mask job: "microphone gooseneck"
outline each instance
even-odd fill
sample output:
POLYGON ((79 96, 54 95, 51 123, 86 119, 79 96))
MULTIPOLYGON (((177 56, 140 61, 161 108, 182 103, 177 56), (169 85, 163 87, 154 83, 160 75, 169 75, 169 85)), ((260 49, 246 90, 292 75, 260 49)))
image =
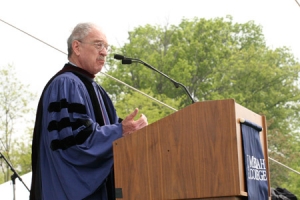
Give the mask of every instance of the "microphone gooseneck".
POLYGON ((143 61, 139 59, 133 58, 129 58, 122 55, 116 54, 114 55, 114 59, 121 60, 122 60, 122 64, 127 64, 138 63, 142 64, 156 72, 162 75, 168 79, 172 82, 177 89, 180 85, 183 88, 188 95, 189 97, 192 101, 192 103, 195 103, 195 101, 190 93, 186 87, 186 86, 181 83, 178 82, 169 77, 165 74, 155 68, 143 61))

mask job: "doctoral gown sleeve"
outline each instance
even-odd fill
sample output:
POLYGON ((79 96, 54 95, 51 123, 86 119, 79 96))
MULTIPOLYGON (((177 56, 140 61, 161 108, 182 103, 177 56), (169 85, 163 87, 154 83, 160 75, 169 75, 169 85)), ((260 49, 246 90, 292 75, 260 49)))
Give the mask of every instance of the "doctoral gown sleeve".
MULTIPOLYGON (((93 193, 103 183, 110 172, 113 162, 112 142, 122 136, 122 126, 118 121, 117 113, 113 113, 113 117, 108 121, 106 109, 101 103, 101 111, 106 125, 100 126, 95 120, 95 114, 91 100, 85 87, 79 79, 71 73, 65 73, 55 78, 44 93, 43 104, 43 115, 41 139, 41 163, 42 183, 43 188, 48 187, 46 194, 46 199, 59 199, 56 197, 66 196, 67 199, 81 199, 93 193)), ((107 109, 115 110, 111 104, 112 107, 107 109)), ((97 92, 101 99, 101 94, 97 92)))

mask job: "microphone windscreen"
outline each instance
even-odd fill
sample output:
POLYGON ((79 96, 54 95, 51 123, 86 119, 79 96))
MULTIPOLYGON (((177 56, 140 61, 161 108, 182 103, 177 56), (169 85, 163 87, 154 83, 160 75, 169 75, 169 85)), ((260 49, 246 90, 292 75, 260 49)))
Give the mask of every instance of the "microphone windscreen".
POLYGON ((114 57, 114 59, 121 60, 123 60, 125 57, 123 55, 115 54, 114 57))

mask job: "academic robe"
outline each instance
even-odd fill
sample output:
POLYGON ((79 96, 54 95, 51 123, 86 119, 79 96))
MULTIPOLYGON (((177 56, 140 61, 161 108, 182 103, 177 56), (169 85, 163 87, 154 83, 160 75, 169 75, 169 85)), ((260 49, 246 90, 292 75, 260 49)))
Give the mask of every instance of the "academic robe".
POLYGON ((80 200, 84 199, 88 200, 92 200, 96 199, 101 200, 114 199, 113 176, 113 159, 112 144, 114 140, 122 137, 122 126, 111 101, 104 89, 93 80, 93 76, 80 68, 74 67, 69 63, 49 81, 42 94, 37 111, 32 147, 32 182, 30 196, 30 200, 80 200))

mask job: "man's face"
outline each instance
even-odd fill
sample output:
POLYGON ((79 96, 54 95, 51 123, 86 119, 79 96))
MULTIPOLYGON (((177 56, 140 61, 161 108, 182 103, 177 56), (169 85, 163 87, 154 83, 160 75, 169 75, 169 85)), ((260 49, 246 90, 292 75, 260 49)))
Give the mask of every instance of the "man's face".
POLYGON ((83 41, 75 41, 78 42, 78 54, 79 67, 80 67, 84 69, 90 73, 95 75, 96 74, 101 71, 105 63, 105 60, 108 53, 107 51, 108 43, 107 45, 107 40, 105 35, 100 29, 94 28, 84 39, 83 41))

